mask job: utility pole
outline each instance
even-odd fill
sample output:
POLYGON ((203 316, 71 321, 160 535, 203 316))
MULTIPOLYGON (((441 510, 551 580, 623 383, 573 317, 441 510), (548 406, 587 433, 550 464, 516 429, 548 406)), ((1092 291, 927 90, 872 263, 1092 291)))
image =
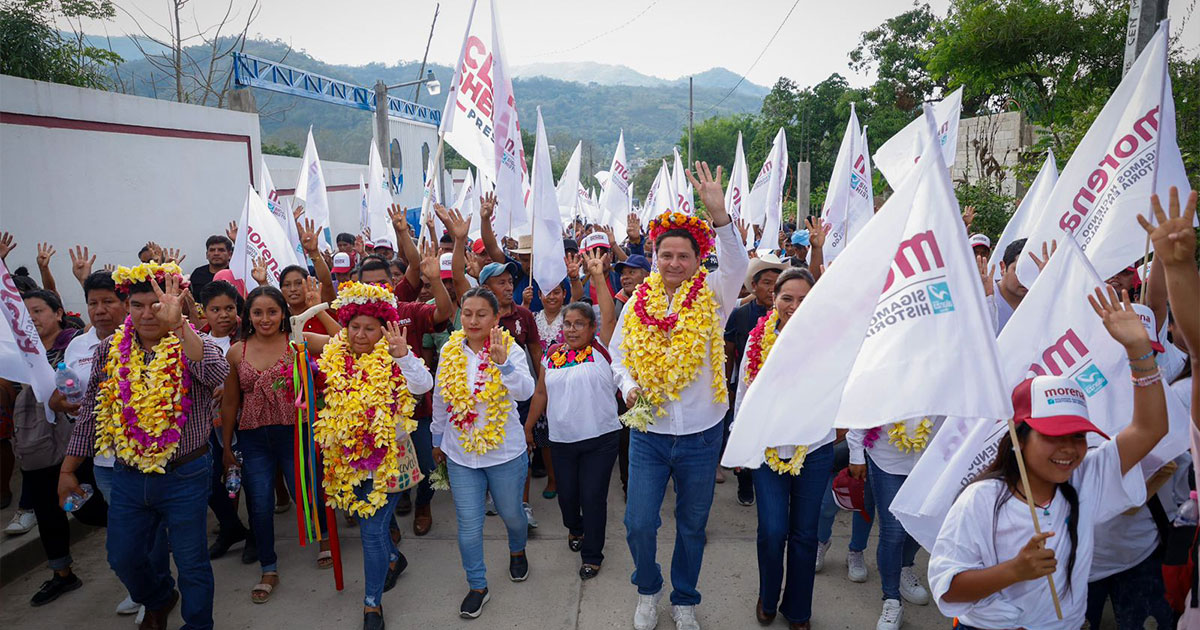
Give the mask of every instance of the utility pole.
POLYGON ((693 153, 692 155, 693 143, 694 109, 693 86, 693 77, 689 77, 689 113, 688 136, 688 164, 687 168, 692 168, 693 160, 693 153))
POLYGON ((1127 22, 1124 62, 1122 74, 1127 73, 1137 57, 1149 42, 1157 30, 1159 22, 1167 18, 1169 0, 1131 0, 1129 18, 1127 22))
MULTIPOLYGON (((374 120, 375 130, 375 140, 384 171, 390 179, 391 175, 390 153, 390 134, 388 110, 388 89, 386 83, 381 80, 376 82, 374 89, 376 107, 374 120)), ((369 186, 378 185, 378 182, 368 182, 369 186)))
MULTIPOLYGON (((425 70, 429 49, 440 8, 440 2, 435 7, 435 14, 432 21, 429 35, 427 40, 427 44, 420 68, 417 78, 419 80, 424 77, 425 70)), ((422 86, 419 82, 414 88, 415 91, 413 101, 415 104, 419 102, 420 91, 422 86)))

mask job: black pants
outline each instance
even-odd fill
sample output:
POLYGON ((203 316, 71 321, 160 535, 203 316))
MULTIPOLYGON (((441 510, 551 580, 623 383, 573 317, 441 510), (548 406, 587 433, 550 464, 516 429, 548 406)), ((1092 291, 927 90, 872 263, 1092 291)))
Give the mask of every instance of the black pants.
POLYGON ((552 442, 551 451, 558 487, 558 501, 564 525, 573 536, 583 536, 581 555, 583 564, 602 565, 607 515, 607 496, 613 465, 619 451, 619 431, 613 431, 593 438, 571 443, 552 442))
POLYGON ((240 520, 236 499, 230 499, 224 485, 225 468, 223 461, 223 448, 217 435, 215 430, 210 434, 209 443, 210 451, 212 455, 211 490, 208 499, 208 505, 218 522, 221 535, 232 536, 239 532, 246 531, 248 537, 247 544, 253 544, 253 533, 240 520))
MULTIPOLYGON (((70 528, 67 515, 59 504, 58 485, 61 462, 52 466, 34 470, 22 470, 24 492, 28 493, 36 517, 40 541, 51 570, 69 569, 73 563, 70 554, 70 528)), ((76 514, 83 523, 99 526, 105 526, 107 510, 104 499, 96 492, 95 496, 83 505, 76 514)), ((88 483, 95 487, 89 459, 76 472, 80 483, 88 483)))

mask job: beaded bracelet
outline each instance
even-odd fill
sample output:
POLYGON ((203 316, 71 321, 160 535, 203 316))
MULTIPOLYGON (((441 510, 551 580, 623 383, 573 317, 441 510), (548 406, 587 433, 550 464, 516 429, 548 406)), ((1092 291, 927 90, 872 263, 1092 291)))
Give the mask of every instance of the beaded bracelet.
POLYGON ((1142 368, 1143 367, 1138 367, 1132 364, 1130 366, 1131 371, 1136 372, 1140 372, 1147 373, 1152 372, 1158 369, 1157 363, 1153 363, 1150 367, 1142 368))
POLYGON ((1160 371, 1155 371, 1155 373, 1144 377, 1131 377, 1132 382, 1135 387, 1148 387, 1160 382, 1162 379, 1162 375, 1160 371))
POLYGON ((1154 351, 1152 350, 1141 357, 1130 359, 1128 360, 1132 363, 1133 362, 1145 360, 1154 357, 1154 351))

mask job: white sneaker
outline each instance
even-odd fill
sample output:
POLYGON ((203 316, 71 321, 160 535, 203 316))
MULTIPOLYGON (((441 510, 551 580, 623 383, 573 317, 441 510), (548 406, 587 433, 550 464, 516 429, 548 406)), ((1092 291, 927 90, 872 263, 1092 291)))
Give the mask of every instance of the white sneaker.
POLYGON ((917 575, 912 567, 903 567, 900 576, 900 591, 904 600, 917 605, 927 605, 930 601, 930 595, 928 591, 921 583, 917 575))
POLYGON ((658 606, 662 596, 661 591, 653 595, 639 595, 634 617, 634 626, 635 630, 652 630, 657 626, 658 620, 658 606))
POLYGON ((523 509, 527 518, 528 524, 528 529, 534 529, 538 527, 538 521, 534 518, 533 513, 532 506, 528 503, 523 503, 523 509))
POLYGON ((37 522, 35 514, 32 510, 26 511, 18 509, 10 522, 4 529, 4 534, 12 536, 21 535, 26 533, 36 526, 37 522))
POLYGON ((141 624, 144 619, 146 609, 144 605, 138 608, 137 614, 133 622, 140 627, 141 624))
POLYGON ((825 563, 825 557, 827 552, 831 546, 831 541, 824 542, 818 542, 814 572, 821 572, 825 563))
POLYGON ((695 606, 687 605, 684 606, 672 605, 672 617, 675 623, 677 630, 701 630, 700 625, 695 617, 695 606))
POLYGON ((894 599, 888 599, 883 601, 883 608, 880 616, 877 622, 876 630, 897 630, 901 627, 903 615, 903 606, 900 600, 894 599))
POLYGON ((118 604, 115 610, 116 614, 121 615, 132 615, 137 613, 141 607, 138 603, 134 602, 128 594, 122 602, 118 604))
POLYGON ((485 514, 488 516, 494 516, 498 514, 493 501, 490 495, 486 498, 485 507, 485 514))
POLYGON ((863 552, 848 551, 847 556, 847 569, 848 579, 853 582, 860 583, 865 582, 868 577, 868 571, 866 566, 863 552))

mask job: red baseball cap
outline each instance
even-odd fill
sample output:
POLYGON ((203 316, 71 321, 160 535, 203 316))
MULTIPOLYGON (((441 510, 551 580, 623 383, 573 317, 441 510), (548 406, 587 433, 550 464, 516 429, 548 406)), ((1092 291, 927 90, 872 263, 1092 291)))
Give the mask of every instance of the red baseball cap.
POLYGON ((474 253, 478 255, 482 255, 486 252, 486 247, 484 243, 481 238, 475 240, 472 245, 471 248, 474 253))
POLYGON ((859 512, 863 519, 870 524, 871 518, 865 509, 865 482, 850 475, 848 468, 844 468, 836 476, 832 485, 833 496, 838 506, 842 509, 850 511, 859 512))
POLYGON ((1076 381, 1065 377, 1044 375, 1027 379, 1019 384, 1012 392, 1012 402, 1014 409, 1014 424, 1026 423, 1041 434, 1054 437, 1090 432, 1096 433, 1106 439, 1110 437, 1090 421, 1087 405, 1087 396, 1076 381))

